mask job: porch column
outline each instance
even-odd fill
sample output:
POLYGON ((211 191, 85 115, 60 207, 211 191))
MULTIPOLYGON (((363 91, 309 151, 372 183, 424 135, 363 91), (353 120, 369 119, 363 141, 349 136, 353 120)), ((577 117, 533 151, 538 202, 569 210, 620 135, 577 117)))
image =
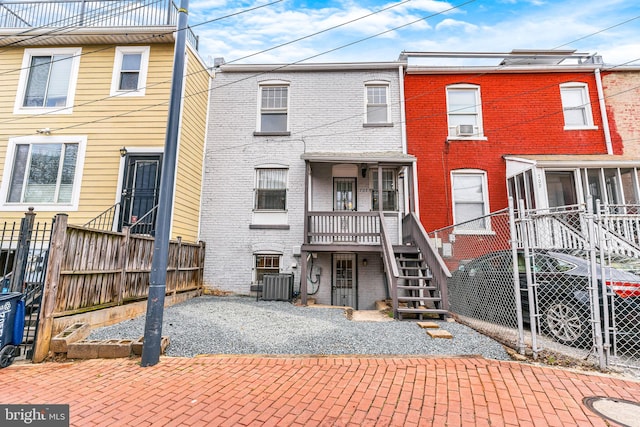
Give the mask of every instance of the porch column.
POLYGON ((307 303, 307 296, 308 298, 307 289, 307 258, 309 253, 305 251, 301 251, 300 270, 300 286, 301 304, 306 307, 307 303))
MULTIPOLYGON (((311 168, 309 161, 305 161, 305 176, 304 205, 303 236, 302 245, 308 243, 309 213, 310 196, 309 192, 310 190, 311 168)), ((301 250, 300 271, 300 292, 302 305, 307 305, 307 260, 308 252, 301 250)))
POLYGON ((416 164, 414 161, 409 167, 410 199, 412 207, 411 208, 411 212, 414 212, 418 218, 420 218, 419 203, 419 194, 417 174, 417 169, 416 164))
POLYGON ((382 165, 378 163, 377 170, 378 170, 377 174, 377 178, 378 200, 378 211, 381 215, 383 211, 383 203, 382 196, 383 192, 382 185, 383 181, 382 170, 382 165))

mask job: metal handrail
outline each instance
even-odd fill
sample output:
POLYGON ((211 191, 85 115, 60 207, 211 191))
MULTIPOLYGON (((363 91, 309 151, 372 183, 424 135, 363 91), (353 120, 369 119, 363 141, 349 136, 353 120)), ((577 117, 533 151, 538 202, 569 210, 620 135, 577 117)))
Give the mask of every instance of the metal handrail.
POLYGON ((155 231, 155 218, 158 205, 155 206, 129 226, 130 232, 133 234, 139 234, 154 235, 155 231))
POLYGON ((85 227, 105 231, 112 231, 116 220, 120 212, 121 203, 117 202, 112 206, 106 209, 94 218, 83 225, 85 227))

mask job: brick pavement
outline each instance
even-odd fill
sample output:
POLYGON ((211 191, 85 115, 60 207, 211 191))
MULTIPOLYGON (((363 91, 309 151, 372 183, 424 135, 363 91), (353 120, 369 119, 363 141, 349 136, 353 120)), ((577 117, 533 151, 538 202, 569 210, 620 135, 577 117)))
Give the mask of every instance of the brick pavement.
POLYGON ((70 404, 71 426, 242 426, 246 425, 285 426, 425 426, 429 425, 520 426, 612 425, 583 406, 582 399, 589 396, 602 396, 639 401, 640 382, 597 374, 584 373, 520 363, 469 357, 435 358, 427 357, 300 357, 206 356, 193 358, 162 358, 157 366, 141 368, 138 359, 93 360, 33 365, 15 364, 0 371, 1 403, 70 404))

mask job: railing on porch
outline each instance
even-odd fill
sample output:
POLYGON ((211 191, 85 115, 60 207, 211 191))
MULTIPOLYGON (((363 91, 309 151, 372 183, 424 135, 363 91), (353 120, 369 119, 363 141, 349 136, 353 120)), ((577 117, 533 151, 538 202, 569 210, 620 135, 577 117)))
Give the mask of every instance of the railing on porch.
POLYGON ((626 205, 601 205, 600 214, 601 225, 610 233, 614 236, 627 242, 627 246, 632 246, 620 249, 632 252, 639 252, 638 257, 640 254, 640 205, 634 204, 626 205))
MULTIPOLYGON (((143 27, 166 26, 175 27, 177 23, 178 8, 172 0, 142 0, 138 1, 124 0, 97 0, 27 1, 0 1, 0 28, 30 29, 57 28, 67 30, 74 27, 108 28, 129 27, 143 27)), ((198 38, 189 27, 187 34, 187 38, 194 48, 198 49, 198 38)))
MULTIPOLYGON (((583 249, 587 246, 586 219, 588 213, 584 205, 565 206, 565 207, 528 212, 529 220, 525 222, 518 222, 515 227, 519 241, 522 241, 522 236, 526 235, 529 248, 546 249, 583 249), (523 233, 522 227, 527 227, 526 233, 523 233)), ((640 214, 638 205, 607 205, 599 206, 596 202, 598 214, 595 215, 597 230, 605 235, 604 248, 607 252, 633 257, 640 257, 640 214)))
POLYGON ((574 205, 565 207, 535 212, 528 212, 527 215, 530 215, 531 220, 526 222, 518 222, 516 225, 516 232, 518 237, 527 236, 528 244, 529 248, 548 249, 560 248, 575 249, 583 249, 586 244, 586 239, 584 218, 585 210, 584 205, 574 205), (526 233, 523 232, 522 227, 527 227, 526 233))
POLYGON ((312 212, 308 214, 307 244, 326 244, 343 243, 376 245, 380 244, 381 217, 379 212, 369 212, 340 211, 336 212, 312 212))

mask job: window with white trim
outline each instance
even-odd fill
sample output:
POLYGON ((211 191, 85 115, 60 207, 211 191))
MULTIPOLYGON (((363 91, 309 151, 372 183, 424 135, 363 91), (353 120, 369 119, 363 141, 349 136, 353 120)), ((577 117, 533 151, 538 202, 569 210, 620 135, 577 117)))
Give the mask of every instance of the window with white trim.
POLYGON ((461 84, 446 87, 447 101, 448 127, 448 137, 453 138, 483 138, 482 116, 480 94, 480 87, 475 85, 461 84))
MULTIPOLYGON (((382 211, 393 211, 397 210, 397 191, 395 179, 396 174, 394 169, 382 169, 382 211)), ((372 210, 378 210, 378 202, 379 198, 378 185, 378 171, 374 169, 371 174, 372 178, 372 210)))
POLYGON ((255 209, 259 211, 282 211, 286 210, 287 186, 287 169, 281 168, 261 168, 256 170, 255 209))
POLYGON ((594 126, 589 95, 587 85, 583 83, 565 83, 560 85, 560 91, 564 117, 565 123, 565 129, 576 129, 593 128, 594 126))
POLYGON ((280 273, 280 264, 281 254, 254 254, 255 264, 255 283, 262 283, 265 274, 276 274, 280 273))
POLYGON ((10 139, 3 180, 2 193, 3 203, 6 208, 13 206, 20 210, 26 205, 39 207, 41 210, 50 207, 57 209, 61 206, 77 207, 81 177, 81 165, 83 160, 86 141, 85 137, 35 137, 31 140, 27 137, 10 139))
POLYGON ((455 228, 456 232, 462 233, 485 232, 490 230, 490 224, 488 218, 484 218, 489 212, 489 207, 487 189, 487 178, 485 171, 470 169, 468 170, 459 170, 451 172, 452 195, 453 205, 453 213, 455 228))
POLYGON ((60 48, 56 49, 25 49, 14 110, 14 114, 35 114, 40 112, 70 114, 73 104, 81 51, 81 48, 60 48))
POLYGON ((111 87, 110 96, 145 96, 146 81, 150 49, 149 46, 127 46, 125 47, 116 47, 111 87))
POLYGON ((288 131, 288 103, 289 89, 288 85, 278 84, 270 84, 260 86, 259 113, 258 132, 263 133, 284 133, 288 131))
POLYGON ((384 124, 389 123, 388 84, 384 83, 368 83, 365 85, 366 95, 366 124, 384 124))

